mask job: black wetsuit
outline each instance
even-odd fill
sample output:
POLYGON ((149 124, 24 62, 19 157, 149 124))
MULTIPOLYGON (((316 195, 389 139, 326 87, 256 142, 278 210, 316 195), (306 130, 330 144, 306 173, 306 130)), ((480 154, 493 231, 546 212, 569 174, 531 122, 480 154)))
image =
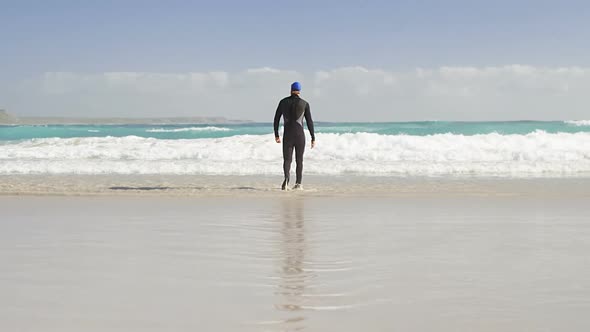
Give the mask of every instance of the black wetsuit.
POLYGON ((291 162, 292 162, 293 149, 295 149, 296 157, 296 183, 301 185, 303 165, 303 155, 305 147, 305 136, 303 128, 303 119, 304 117, 311 136, 312 141, 315 141, 314 128, 309 105, 306 101, 302 99, 296 94, 292 95, 281 100, 277 108, 274 120, 274 129, 275 137, 279 137, 278 129, 281 116, 283 116, 284 122, 283 145, 283 155, 284 161, 283 166, 286 183, 289 182, 291 162))

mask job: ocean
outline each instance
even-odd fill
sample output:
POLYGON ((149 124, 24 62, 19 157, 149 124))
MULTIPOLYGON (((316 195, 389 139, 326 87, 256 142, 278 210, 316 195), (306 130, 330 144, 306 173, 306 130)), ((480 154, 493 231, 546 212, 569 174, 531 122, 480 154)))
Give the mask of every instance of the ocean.
MULTIPOLYGON (((334 175, 391 176, 395 177, 420 176, 583 177, 590 177, 590 121, 576 121, 456 122, 342 123, 316 122, 317 148, 306 150, 305 173, 329 176, 334 175)), ((266 175, 281 174, 282 150, 274 141, 271 123, 248 123, 220 125, 78 125, 0 126, 0 174, 157 174, 180 175, 266 175)))

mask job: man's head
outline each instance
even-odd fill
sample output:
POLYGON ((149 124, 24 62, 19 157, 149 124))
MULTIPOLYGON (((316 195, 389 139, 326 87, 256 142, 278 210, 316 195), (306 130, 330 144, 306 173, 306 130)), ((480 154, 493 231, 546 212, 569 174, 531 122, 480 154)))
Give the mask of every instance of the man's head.
POLYGON ((299 94, 301 90, 301 83, 297 82, 295 82, 291 84, 291 94, 299 94))

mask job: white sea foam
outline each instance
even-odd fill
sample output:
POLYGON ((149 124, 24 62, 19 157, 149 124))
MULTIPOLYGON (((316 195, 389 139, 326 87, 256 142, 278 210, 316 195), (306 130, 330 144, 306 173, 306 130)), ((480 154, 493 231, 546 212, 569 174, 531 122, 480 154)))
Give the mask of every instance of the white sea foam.
POLYGON ((200 131, 209 131, 213 132, 218 131, 232 131, 230 130, 232 129, 223 127, 208 126, 206 127, 190 127, 180 128, 170 129, 158 128, 150 129, 146 130, 146 132, 157 133, 178 132, 200 131))
MULTIPOLYGON (((577 176, 590 174, 590 133, 549 133, 539 131, 526 135, 510 135, 490 134, 469 136, 445 134, 427 136, 383 135, 369 133, 317 134, 317 148, 311 149, 307 148, 305 158, 305 171, 309 174, 337 175, 343 174, 384 175, 440 175, 561 176, 577 176)), ((223 138, 168 140, 130 136, 126 137, 60 138, 37 139, 0 145, 0 174, 55 174, 66 173, 89 174, 213 174, 225 175, 234 174, 281 174, 282 157, 281 146, 275 143, 272 135, 243 135, 223 138)))
POLYGON ((567 124, 578 126, 590 126, 590 120, 573 120, 569 121, 563 121, 567 124))

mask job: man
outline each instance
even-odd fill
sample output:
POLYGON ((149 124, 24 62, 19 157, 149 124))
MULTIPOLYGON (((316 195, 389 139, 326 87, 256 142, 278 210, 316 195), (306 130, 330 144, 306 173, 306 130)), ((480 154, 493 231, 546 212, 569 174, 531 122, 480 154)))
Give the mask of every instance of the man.
POLYGON ((281 100, 277 108, 274 119, 274 124, 275 142, 282 143, 278 132, 281 115, 284 122, 283 145, 283 155, 284 161, 283 165, 284 175, 284 180, 281 187, 282 190, 286 190, 289 183, 293 149, 295 149, 296 161, 296 183, 293 189, 301 189, 301 185, 303 165, 303 157, 305 146, 305 136, 303 128, 304 117, 311 136, 311 148, 314 148, 315 142, 314 127, 309 105, 306 101, 300 98, 301 84, 295 81, 291 86, 291 95, 281 100))

